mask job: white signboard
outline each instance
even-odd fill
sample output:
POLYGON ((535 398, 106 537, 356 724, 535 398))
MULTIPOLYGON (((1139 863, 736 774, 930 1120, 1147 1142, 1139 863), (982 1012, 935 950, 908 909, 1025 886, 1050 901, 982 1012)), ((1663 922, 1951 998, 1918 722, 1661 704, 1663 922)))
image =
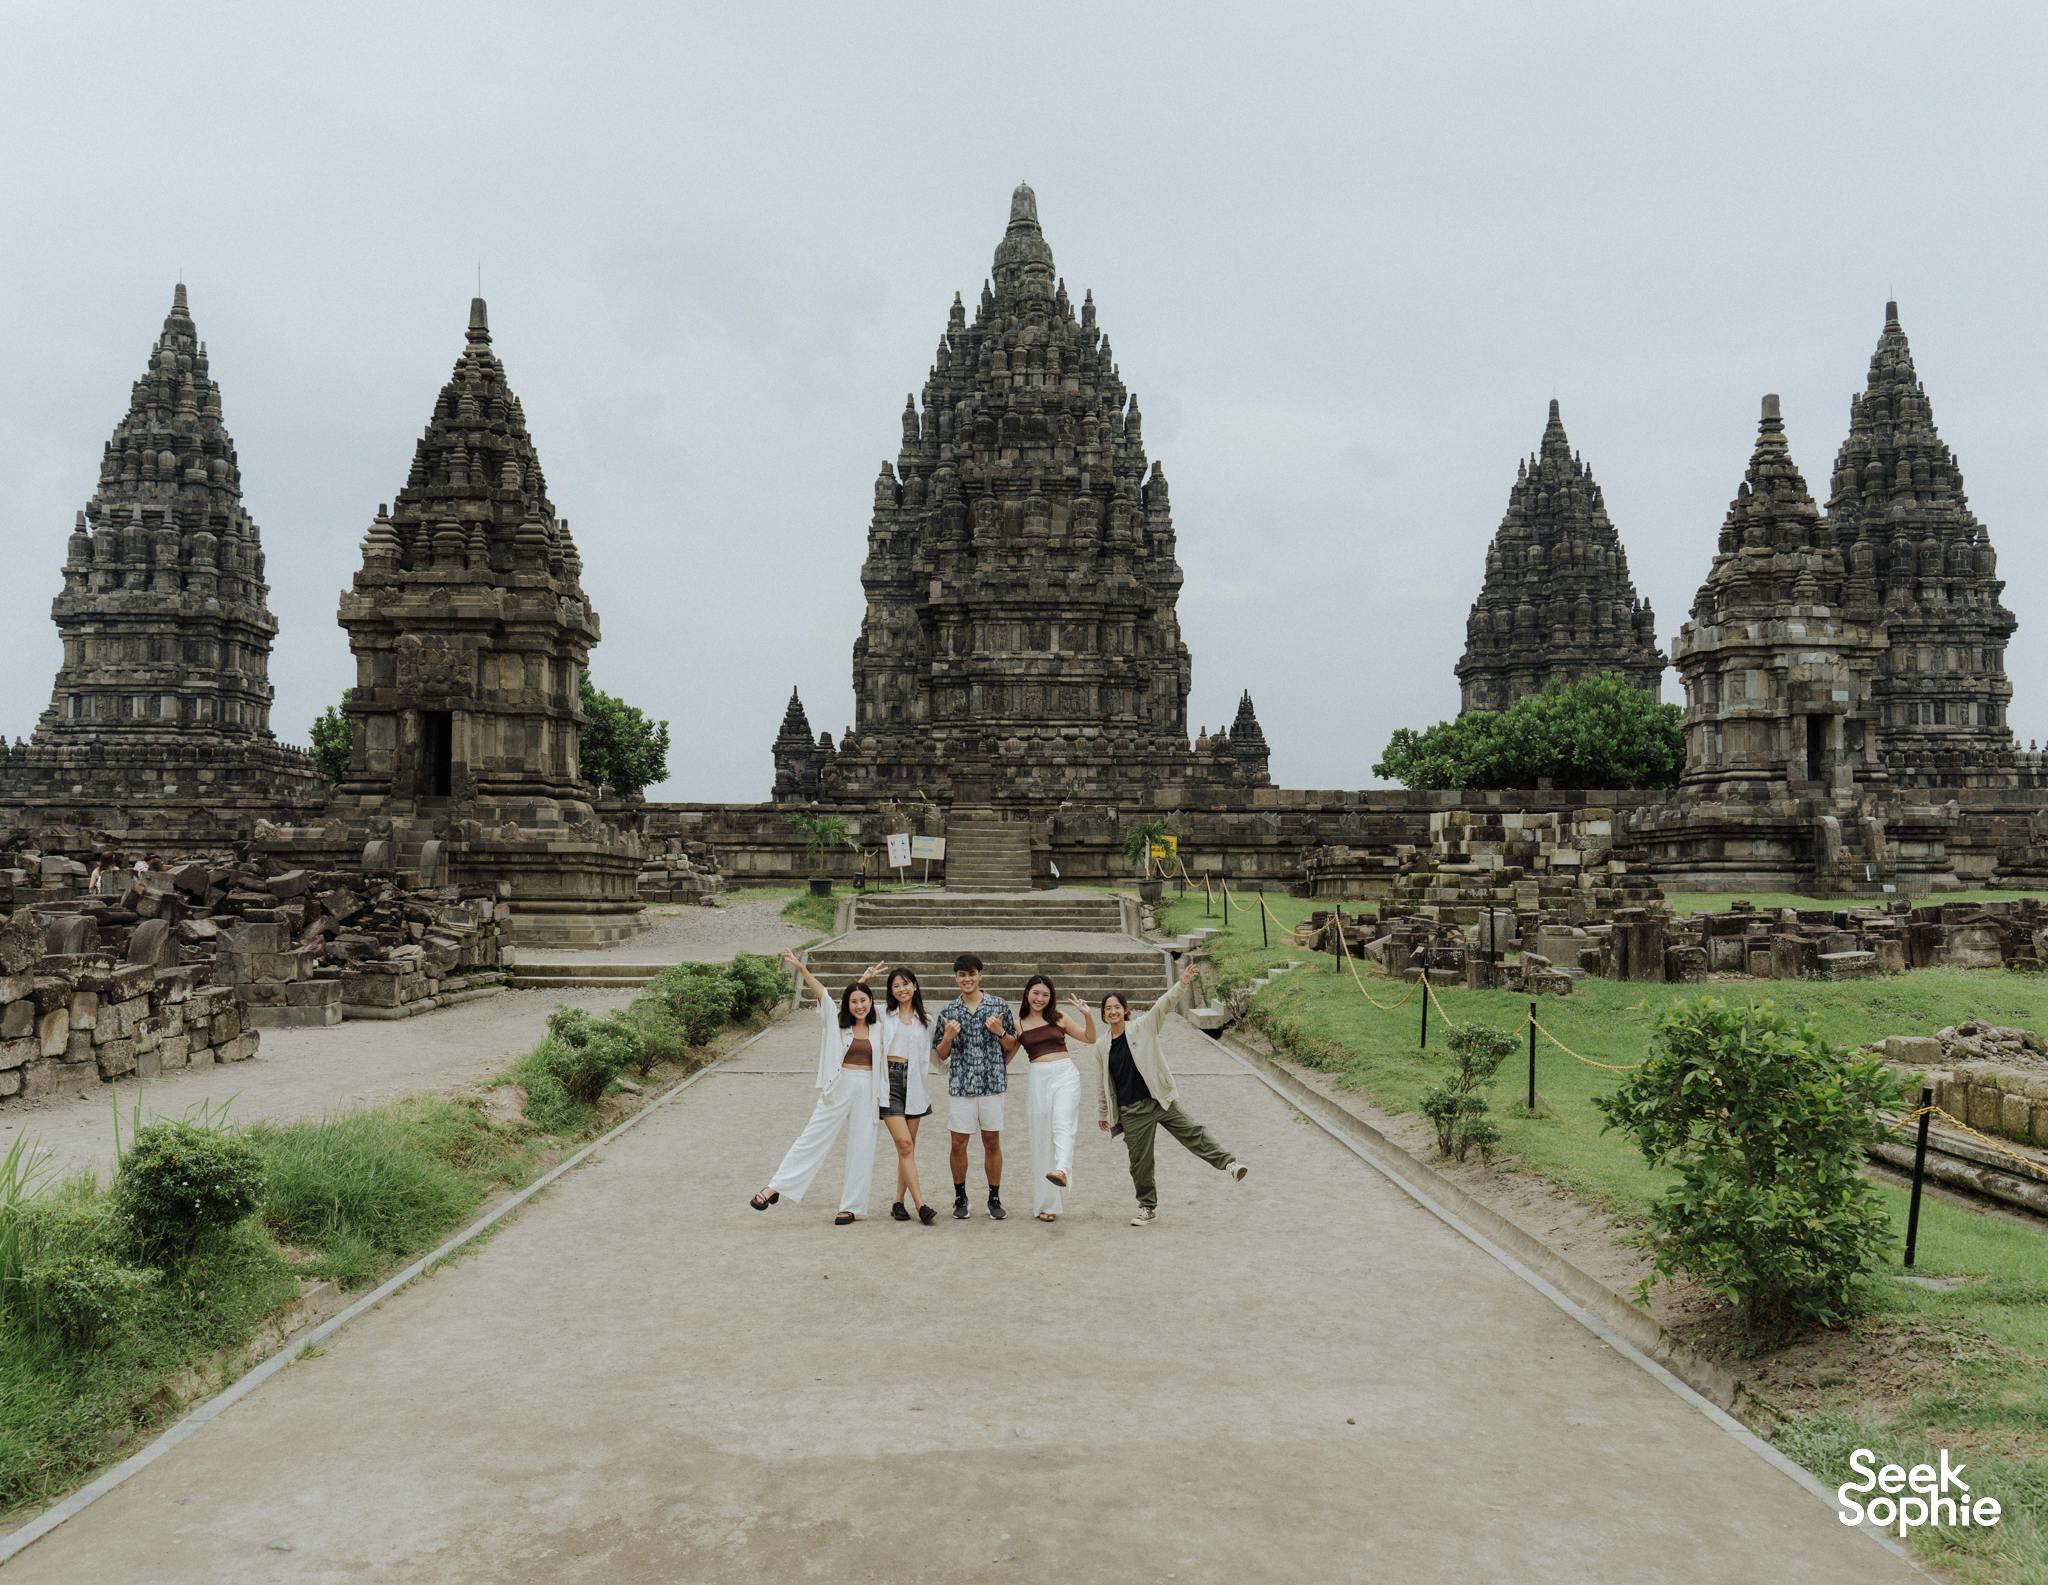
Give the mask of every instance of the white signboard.
POLYGON ((921 860, 943 860, 945 856, 946 840, 942 837, 934 837, 918 835, 911 838, 911 854, 913 858, 921 860))
POLYGON ((911 862, 912 852, 912 839, 909 833, 889 834, 886 838, 888 867, 895 869, 907 868, 911 862))

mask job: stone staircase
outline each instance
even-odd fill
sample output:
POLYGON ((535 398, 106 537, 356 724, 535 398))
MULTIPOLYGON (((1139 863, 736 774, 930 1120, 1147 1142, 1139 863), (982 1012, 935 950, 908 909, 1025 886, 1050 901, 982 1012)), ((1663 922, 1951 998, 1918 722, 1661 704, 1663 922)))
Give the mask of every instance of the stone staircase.
POLYGON ((1006 821, 991 813, 950 812, 946 826, 945 887, 950 891, 1029 892, 1032 888, 1032 859, 1029 827, 1023 823, 1006 821))
POLYGON ((511 989, 642 989, 668 965, 629 964, 594 961, 581 963, 539 962, 515 965, 509 972, 507 983, 511 989))
POLYGON ((1112 895, 1064 891, 968 893, 950 891, 869 895, 856 901, 851 931, 807 953, 810 968, 836 994, 870 962, 908 967, 919 977, 928 1009, 935 1010, 956 995, 952 966, 957 954, 973 951, 985 960, 984 988, 1016 1005, 1028 976, 1042 972, 1052 978, 1061 997, 1076 993, 1094 1003, 1113 990, 1145 1003, 1162 993, 1170 982, 1170 958, 1161 948, 1123 933, 1123 905, 1112 895))
POLYGON ((861 895, 854 903, 851 924, 853 929, 976 931, 1038 930, 1121 932, 1124 928, 1123 905, 1117 897, 1099 893, 1051 891, 1022 894, 1001 892, 979 895, 953 890, 861 895))

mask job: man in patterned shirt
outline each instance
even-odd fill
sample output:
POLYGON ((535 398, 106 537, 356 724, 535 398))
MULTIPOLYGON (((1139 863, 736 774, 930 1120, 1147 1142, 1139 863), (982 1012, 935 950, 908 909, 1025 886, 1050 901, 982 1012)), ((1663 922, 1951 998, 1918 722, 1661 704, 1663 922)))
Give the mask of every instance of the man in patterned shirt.
POLYGON ((938 1013, 939 1037, 932 1048, 935 1060, 949 1064, 950 1162, 955 1190, 954 1217, 965 1220, 970 1214, 966 1189, 969 1137, 979 1130, 983 1141, 989 1217, 1000 1221, 1007 1215, 1000 1200, 1002 1101, 1007 1087, 1007 1063, 1018 1044, 1016 1018, 1003 998, 981 992, 983 961, 972 953, 957 957, 953 974, 961 995, 938 1013))

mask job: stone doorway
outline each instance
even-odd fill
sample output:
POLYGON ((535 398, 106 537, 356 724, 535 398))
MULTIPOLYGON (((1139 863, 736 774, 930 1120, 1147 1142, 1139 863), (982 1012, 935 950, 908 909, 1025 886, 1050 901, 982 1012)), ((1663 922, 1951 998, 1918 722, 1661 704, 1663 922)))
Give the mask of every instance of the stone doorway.
POLYGON ((1805 718, 1806 736, 1806 758, 1805 779, 1818 782, 1824 779, 1828 745, 1828 716, 1813 713, 1805 718))
POLYGON ((452 793, 452 712, 443 710, 426 710, 421 715, 421 768, 420 797, 449 797, 452 793))

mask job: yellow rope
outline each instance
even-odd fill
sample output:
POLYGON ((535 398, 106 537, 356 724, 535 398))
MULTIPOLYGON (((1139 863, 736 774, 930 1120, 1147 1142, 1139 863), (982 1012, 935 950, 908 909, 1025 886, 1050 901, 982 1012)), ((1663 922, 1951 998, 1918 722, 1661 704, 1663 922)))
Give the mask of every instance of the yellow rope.
POLYGON ((1422 981, 1441 1018, 1455 1031, 1461 1031, 1465 1027, 1452 1017, 1448 1012, 1433 986, 1428 980, 1426 970, 1422 974, 1422 981))
POLYGON ((1608 1071, 1626 1072, 1645 1066, 1642 1062, 1624 1065, 1608 1064, 1585 1056, 1577 1052, 1560 1040, 1536 1019, 1532 1012, 1527 1018, 1527 1022, 1545 1036, 1550 1042, 1568 1055, 1587 1065, 1608 1071))
POLYGON ((2028 1171, 2048 1182, 2048 1171, 2038 1163, 2011 1150, 1996 1140, 1973 1128, 1939 1106, 1930 1105, 1913 1110, 1891 1125, 1887 1132, 1893 1133, 1926 1115, 1939 1116, 1958 1129, 1992 1150, 2018 1163, 2028 1171))
POLYGON ((1412 984, 1402 998, 1392 1003, 1382 1003, 1368 991, 1354 961, 1350 957, 1340 920, 1334 914, 1330 925, 1336 940, 1338 955, 1348 969, 1358 990, 1372 1006, 1384 1012, 1392 1012, 1403 1006, 1417 994, 1418 985, 1425 984, 1424 971, 1418 971, 1418 984, 1412 984))

